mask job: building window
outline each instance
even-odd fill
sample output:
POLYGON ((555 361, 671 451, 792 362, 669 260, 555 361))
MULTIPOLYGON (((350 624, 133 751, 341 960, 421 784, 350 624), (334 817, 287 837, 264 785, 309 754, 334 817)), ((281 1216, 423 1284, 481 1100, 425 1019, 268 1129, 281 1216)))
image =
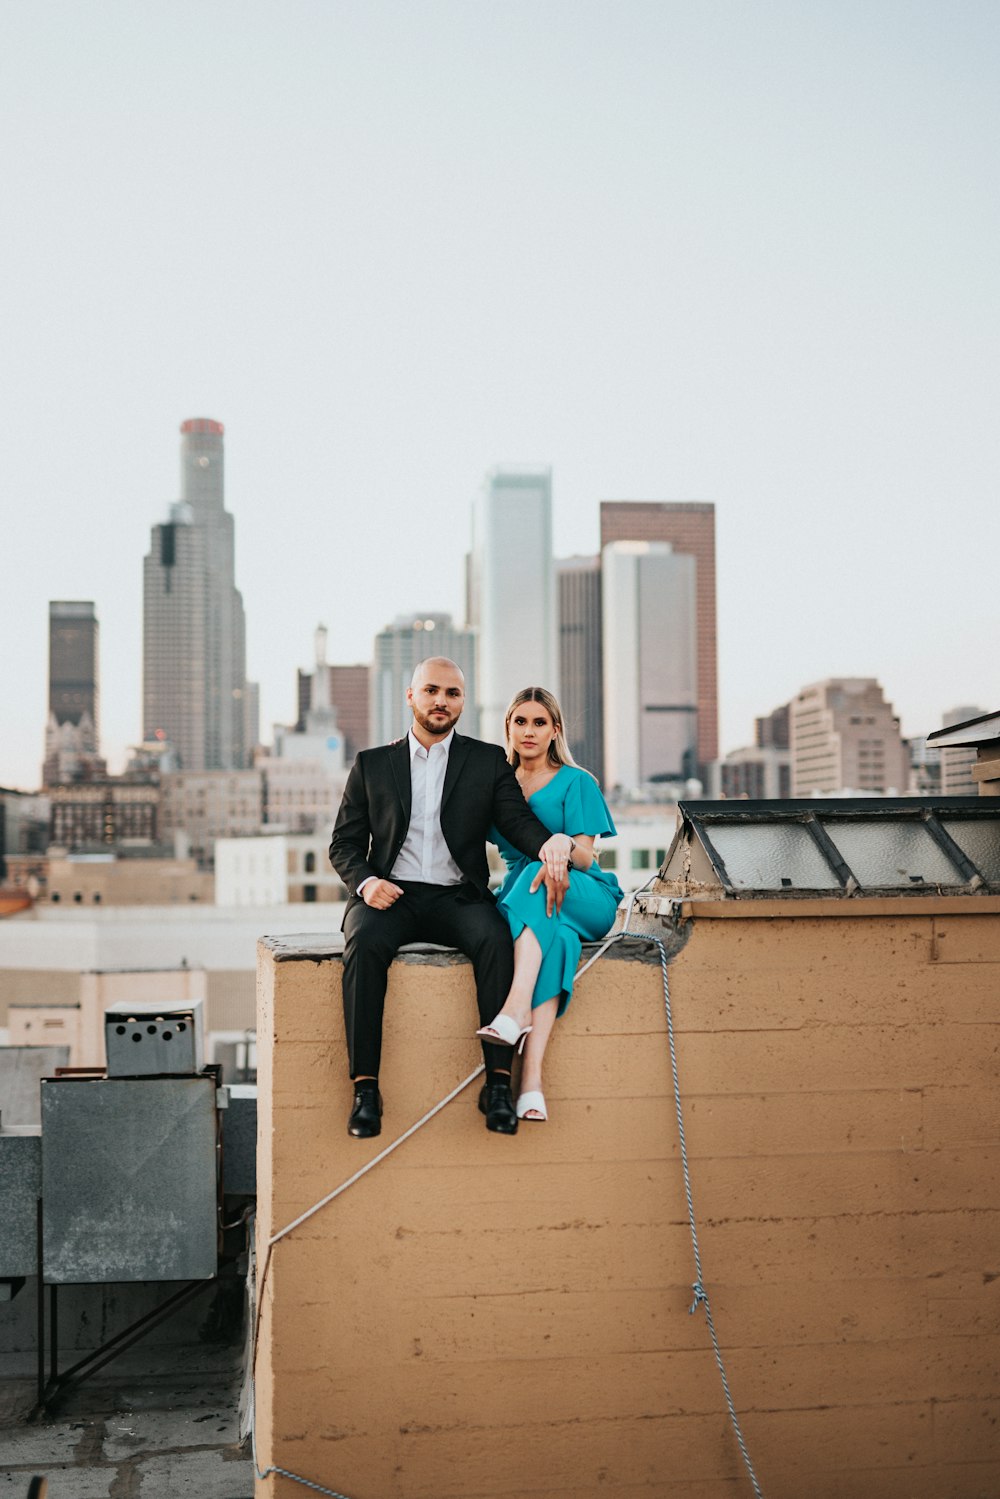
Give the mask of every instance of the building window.
POLYGON ((602 869, 613 871, 617 869, 617 849, 600 850, 599 857, 599 864, 602 869))
POLYGON ((309 903, 315 903, 317 899, 317 886, 314 884, 308 884, 303 887, 304 902, 309 903))
POLYGON ((633 849, 631 853, 631 868, 633 871, 640 870, 645 870, 651 867, 651 851, 648 849, 633 849))
POLYGON ((314 851, 306 851, 304 858, 304 873, 315 873, 316 869, 316 856, 314 851))

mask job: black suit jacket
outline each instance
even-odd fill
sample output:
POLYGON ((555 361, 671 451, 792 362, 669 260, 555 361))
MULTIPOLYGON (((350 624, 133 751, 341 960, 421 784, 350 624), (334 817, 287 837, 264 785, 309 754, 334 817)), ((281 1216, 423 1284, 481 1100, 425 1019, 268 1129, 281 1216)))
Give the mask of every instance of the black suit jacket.
MULTIPOLYGON (((441 828, 450 853, 467 881, 487 895, 489 874, 485 848, 489 827, 494 824, 517 849, 533 860, 550 833, 530 809, 501 747, 455 734, 450 749, 442 796, 441 828)), ((355 900, 359 883, 370 877, 388 878, 408 832, 411 812, 410 750, 407 736, 391 744, 359 752, 351 770, 334 827, 329 851, 331 863, 355 900)))

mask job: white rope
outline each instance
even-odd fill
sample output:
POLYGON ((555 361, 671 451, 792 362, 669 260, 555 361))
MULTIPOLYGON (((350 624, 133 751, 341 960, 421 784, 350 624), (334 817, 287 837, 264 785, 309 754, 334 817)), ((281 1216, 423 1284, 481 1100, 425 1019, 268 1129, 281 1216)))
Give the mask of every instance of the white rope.
POLYGON ((484 1064, 480 1063, 476 1069, 410 1127, 350 1177, 290 1223, 273 1235, 268 1241, 268 1250, 281 1239, 300 1226, 315 1214, 357 1182, 432 1119, 484 1072, 484 1064))

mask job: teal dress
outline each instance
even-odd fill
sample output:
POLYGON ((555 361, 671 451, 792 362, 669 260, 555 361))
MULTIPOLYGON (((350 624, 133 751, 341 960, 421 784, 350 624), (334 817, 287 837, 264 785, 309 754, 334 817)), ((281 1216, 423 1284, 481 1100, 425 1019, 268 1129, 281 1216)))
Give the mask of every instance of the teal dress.
MULTIPOLYGON (((497 893, 498 909, 505 915, 515 941, 527 925, 541 944, 543 960, 532 998, 532 1008, 558 996, 560 1016, 564 1013, 570 998, 583 940, 596 940, 608 933, 623 893, 612 873, 601 869, 595 860, 588 870, 571 869, 569 883, 560 912, 546 916, 546 891, 543 884, 533 895, 528 890, 541 866, 514 849, 494 827, 488 836, 497 846, 509 871, 497 893)), ((594 778, 580 767, 564 765, 548 783, 527 799, 532 811, 551 832, 564 832, 572 836, 614 836, 616 831, 607 804, 594 778)))

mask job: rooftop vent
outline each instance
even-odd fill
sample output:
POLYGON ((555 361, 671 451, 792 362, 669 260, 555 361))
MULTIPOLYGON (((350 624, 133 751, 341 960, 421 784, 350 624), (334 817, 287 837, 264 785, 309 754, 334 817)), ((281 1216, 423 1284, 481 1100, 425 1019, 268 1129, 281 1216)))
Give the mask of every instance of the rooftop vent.
POLYGON ((105 1030, 107 1073, 108 1077, 128 1077, 199 1074, 204 1064, 202 1001, 198 999, 176 1009, 147 1004, 129 1007, 118 1005, 105 1010, 105 1030))

